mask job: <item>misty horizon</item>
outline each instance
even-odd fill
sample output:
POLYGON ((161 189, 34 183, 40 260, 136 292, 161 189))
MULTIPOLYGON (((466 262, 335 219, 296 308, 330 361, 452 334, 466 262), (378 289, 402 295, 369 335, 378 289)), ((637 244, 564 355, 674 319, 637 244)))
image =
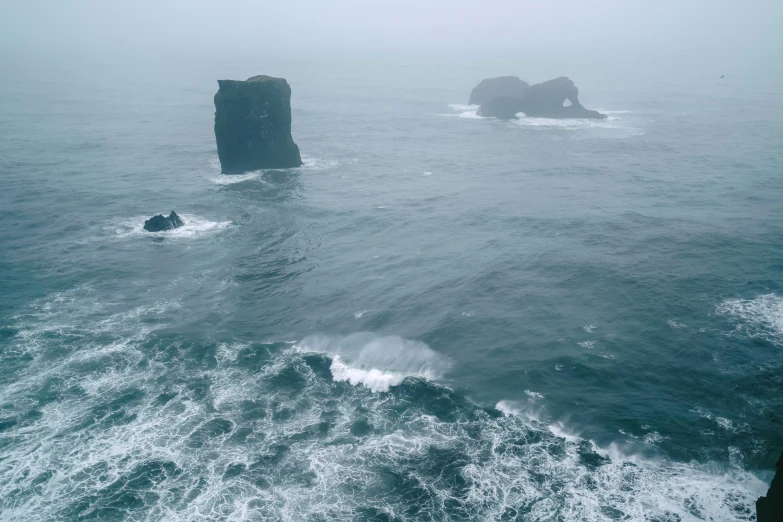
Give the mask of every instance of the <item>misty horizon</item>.
MULTIPOLYGON (((180 57, 201 54, 219 59, 258 57, 348 61, 381 56, 404 63, 412 57, 446 56, 454 68, 461 56, 467 66, 481 66, 483 61, 521 64, 556 63, 565 75, 574 70, 592 70, 615 78, 625 74, 651 78, 660 73, 689 75, 750 74, 778 82, 783 51, 783 2, 632 2, 560 0, 543 5, 502 0, 479 3, 462 1, 402 2, 314 1, 299 0, 292 2, 172 2, 110 3, 97 1, 4 3, 0 8, 0 57, 62 55, 85 59, 112 56, 122 59, 180 57)), ((526 71, 502 71, 497 74, 522 74, 526 71)))

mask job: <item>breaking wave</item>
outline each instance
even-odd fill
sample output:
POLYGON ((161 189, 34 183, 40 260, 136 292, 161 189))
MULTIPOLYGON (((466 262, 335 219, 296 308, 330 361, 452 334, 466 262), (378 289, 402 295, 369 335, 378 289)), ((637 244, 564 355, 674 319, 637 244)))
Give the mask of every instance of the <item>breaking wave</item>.
POLYGON ((777 344, 783 344, 783 299, 775 294, 765 294, 752 299, 731 299, 723 301, 716 308, 717 314, 729 315, 739 320, 736 326, 736 331, 751 337, 760 337, 777 344))
POLYGON ((394 336, 381 337, 364 331, 344 337, 316 336, 307 337, 295 345, 296 349, 302 352, 324 353, 333 357, 330 369, 336 382, 348 381, 353 385, 363 385, 375 392, 388 391, 390 387, 399 385, 407 377, 416 377, 428 380, 441 379, 450 366, 449 359, 433 350, 423 343, 394 336))
POLYGON ((349 382, 352 386, 362 385, 374 392, 387 392, 393 386, 397 386, 407 377, 403 374, 386 373, 374 368, 369 369, 353 368, 345 364, 341 361, 339 356, 335 356, 330 367, 335 382, 349 382))
POLYGON ((450 104, 449 107, 456 112, 444 114, 444 116, 457 117, 471 119, 486 119, 483 117, 478 115, 478 111, 481 106, 475 105, 450 104))
MULTIPOLYGON (((544 398, 531 390, 528 406, 502 400, 493 408, 479 406, 462 393, 438 383, 451 361, 419 341, 367 333, 344 336, 312 336, 297 342, 199 342, 159 328, 180 312, 177 302, 151 302, 113 313, 88 286, 42 298, 14 321, 13 347, 37 354, 25 370, 1 387, 3 459, 0 469, 0 507, 5 521, 35 521, 113 517, 117 519, 216 520, 454 520, 750 520, 755 499, 765 491, 766 484, 739 466, 642 457, 619 445, 600 446, 530 408, 544 398), (61 350, 64 338, 79 338, 67 352, 61 350)), ((3 351, 0 363, 8 364, 9 351, 3 351)))

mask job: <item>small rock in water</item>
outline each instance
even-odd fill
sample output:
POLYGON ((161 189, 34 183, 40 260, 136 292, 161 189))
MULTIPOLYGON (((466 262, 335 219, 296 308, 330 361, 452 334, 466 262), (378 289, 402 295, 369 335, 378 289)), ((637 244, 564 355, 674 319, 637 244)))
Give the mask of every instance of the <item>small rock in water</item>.
POLYGON ((144 230, 151 232, 157 232, 171 230, 182 226, 185 224, 173 210, 167 218, 160 214, 145 221, 144 230))
POLYGON ((470 104, 477 104, 481 106, 478 112, 479 116, 503 119, 514 119, 518 113, 524 113, 526 117, 557 118, 576 118, 605 119, 606 115, 593 110, 589 110, 582 106, 578 98, 578 89, 568 77, 561 77, 531 86, 517 77, 499 77, 482 80, 473 90, 470 97, 470 104))

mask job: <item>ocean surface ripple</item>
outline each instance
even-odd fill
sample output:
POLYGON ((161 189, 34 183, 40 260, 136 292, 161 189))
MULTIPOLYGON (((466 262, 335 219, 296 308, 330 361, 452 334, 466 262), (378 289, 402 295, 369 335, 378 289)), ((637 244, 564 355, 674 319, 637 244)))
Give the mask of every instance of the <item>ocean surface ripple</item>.
POLYGON ((529 119, 506 122, 477 117, 477 108, 461 104, 475 80, 468 71, 448 85, 430 77, 431 88, 414 88, 392 69, 337 85, 289 64, 277 64, 293 85, 294 135, 306 159, 302 168, 221 176, 212 132, 214 77, 248 77, 238 64, 204 62, 194 69, 127 63, 121 68, 72 70, 53 64, 7 70, 0 81, 0 516, 3 521, 112 520, 440 521, 445 520, 750 521, 783 444, 783 222, 780 218, 783 115, 778 93, 737 83, 693 85, 579 82, 589 106, 604 107, 604 121, 529 119), (174 209, 187 225, 171 233, 147 234, 141 229, 145 218, 174 209))

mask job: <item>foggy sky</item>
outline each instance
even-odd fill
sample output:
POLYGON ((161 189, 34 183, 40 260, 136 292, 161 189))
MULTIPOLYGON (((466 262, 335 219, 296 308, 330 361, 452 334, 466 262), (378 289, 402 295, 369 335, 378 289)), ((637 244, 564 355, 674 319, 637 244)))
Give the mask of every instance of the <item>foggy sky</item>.
POLYGON ((0 44, 5 52, 33 49, 145 49, 164 48, 227 49, 249 47, 300 49, 360 48, 365 49, 548 49, 565 50, 576 47, 605 51, 619 50, 705 52, 735 55, 758 53, 779 56, 783 45, 783 0, 734 1, 714 0, 595 0, 516 1, 512 0, 305 0, 255 1, 144 0, 126 1, 98 0, 0 0, 0 44))

